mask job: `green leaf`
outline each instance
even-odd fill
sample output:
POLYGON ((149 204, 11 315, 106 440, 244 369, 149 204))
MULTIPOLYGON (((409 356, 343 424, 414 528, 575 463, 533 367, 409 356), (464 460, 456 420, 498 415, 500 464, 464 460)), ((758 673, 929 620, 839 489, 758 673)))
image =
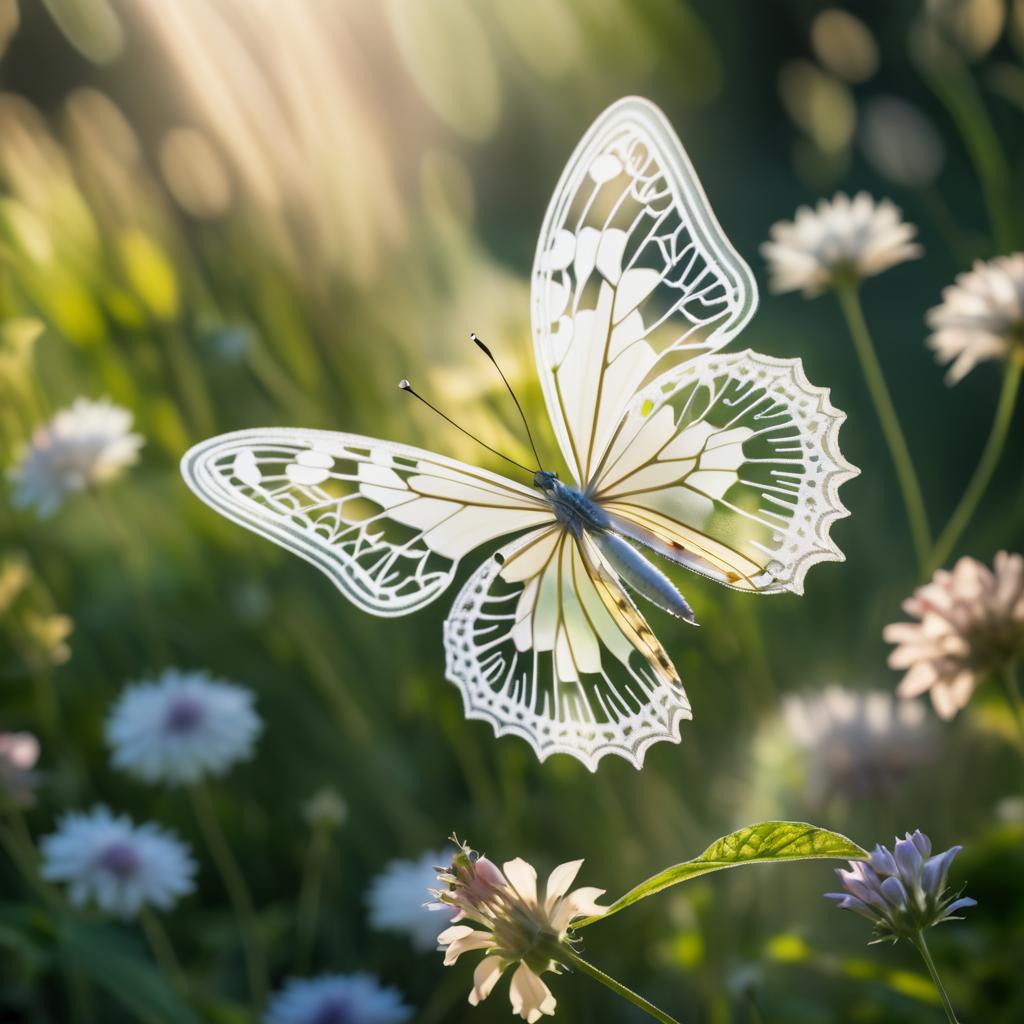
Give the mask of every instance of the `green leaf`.
POLYGON ((573 924, 576 929, 601 921, 633 904, 675 885, 712 872, 742 865, 818 859, 863 859, 869 855, 866 851, 843 835, 805 823, 777 821, 751 825, 718 839, 699 856, 691 860, 672 866, 641 883, 612 904, 606 913, 586 918, 573 924))

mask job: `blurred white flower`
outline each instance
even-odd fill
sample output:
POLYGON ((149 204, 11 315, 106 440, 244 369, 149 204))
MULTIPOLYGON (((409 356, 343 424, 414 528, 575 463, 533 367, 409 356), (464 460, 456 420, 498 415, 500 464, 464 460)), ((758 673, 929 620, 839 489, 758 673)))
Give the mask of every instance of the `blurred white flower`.
POLYGON ((187 846, 170 833, 151 823, 135 826, 127 815, 114 816, 106 807, 100 806, 88 812, 70 812, 61 818, 56 832, 41 840, 42 874, 46 880, 67 883, 69 900, 75 906, 82 906, 92 899, 103 911, 128 919, 135 916, 148 904, 165 911, 194 888, 193 878, 196 867, 187 846))
POLYGON ((536 869, 520 858, 504 863, 504 872, 462 843, 452 860, 450 868, 437 876, 445 888, 432 890, 439 904, 457 911, 453 921, 470 920, 483 927, 475 928, 457 923, 439 934, 437 942, 445 950, 444 966, 453 965, 463 953, 479 950, 486 954, 476 967, 469 1001, 472 1006, 487 998, 505 970, 517 964, 510 987, 512 1011, 531 1024, 545 1015, 553 1016, 557 1000, 540 977, 546 971, 558 973, 562 966, 552 955, 564 943, 570 924, 575 918, 602 914, 606 909, 595 902, 605 891, 589 887, 568 891, 584 861, 567 862, 552 870, 542 894, 538 892, 536 869))
POLYGON ((928 311, 927 322, 934 332, 927 341, 941 364, 952 363, 946 378, 948 385, 957 384, 979 363, 986 360, 1024 359, 1024 252, 985 261, 977 261, 972 269, 957 276, 954 284, 944 288, 942 303, 928 311))
POLYGON ((858 798, 889 793, 913 770, 927 761, 934 752, 934 732, 922 706, 916 703, 897 702, 889 692, 857 692, 832 684, 819 693, 785 697, 782 707, 783 719, 790 736, 804 754, 807 795, 811 804, 821 804, 839 792, 858 798))
POLYGON ((889 624, 883 631, 884 640, 897 645, 888 658, 891 668, 907 670, 896 691, 900 697, 912 698, 929 691, 935 709, 942 718, 950 719, 968 703, 977 685, 1024 655, 1024 557, 1002 551, 997 554, 992 570, 974 558, 962 557, 951 571, 938 570, 930 582, 918 588, 902 605, 904 611, 918 621, 889 624))
POLYGON ((48 517, 58 509, 67 496, 114 479, 128 466, 136 462, 144 440, 143 436, 131 432, 133 417, 130 412, 106 400, 94 401, 79 397, 70 408, 59 411, 48 424, 38 429, 10 475, 15 488, 14 503, 20 507, 34 507, 41 517, 48 517))
POLYGON ((38 760, 40 749, 38 740, 33 734, 26 732, 0 733, 0 800, 7 799, 22 807, 31 805, 34 798, 33 793, 37 780, 34 768, 38 760))
POLYGON ((148 782, 193 783, 205 777, 221 775, 234 764, 249 757, 262 728, 262 722, 253 707, 253 694, 243 687, 213 679, 204 671, 183 672, 169 668, 158 679, 128 686, 114 705, 105 725, 106 739, 112 751, 112 764, 148 782))
POLYGON ((393 988, 382 986, 372 975, 357 973, 349 975, 325 975, 311 979, 291 979, 271 1001, 265 1016, 266 1024, 399 1024, 410 1019, 414 1011, 403 1003, 400 993, 393 988))
POLYGON ((837 193, 831 201, 820 199, 815 210, 805 206, 798 209, 793 221, 779 221, 771 227, 770 240, 762 244, 761 251, 768 263, 772 291, 779 292, 799 290, 807 297, 813 297, 838 284, 853 282, 876 275, 897 264, 918 257, 923 250, 912 241, 917 229, 901 219, 901 211, 887 198, 878 203, 863 191, 851 200, 845 193, 837 193))
POLYGON ((370 925, 379 930, 405 933, 419 952, 436 949, 438 930, 449 922, 456 911, 450 909, 446 916, 425 905, 436 882, 439 866, 451 863, 453 850, 448 849, 426 853, 416 860, 391 860, 372 881, 367 894, 370 925))

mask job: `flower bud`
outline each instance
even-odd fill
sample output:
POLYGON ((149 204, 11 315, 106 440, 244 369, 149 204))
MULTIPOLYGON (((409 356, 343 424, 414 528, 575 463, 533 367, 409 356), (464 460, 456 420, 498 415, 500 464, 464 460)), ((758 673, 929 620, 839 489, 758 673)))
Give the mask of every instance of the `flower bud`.
POLYGON ((835 900, 840 908, 850 910, 873 921, 879 938, 914 937, 923 929, 953 918, 960 911, 974 905, 976 901, 966 897, 960 898, 959 893, 947 894, 946 881, 950 865, 961 848, 957 846, 931 857, 931 842, 922 832, 916 831, 896 840, 893 852, 878 844, 867 860, 850 862, 850 870, 837 870, 844 892, 826 894, 827 898, 835 900))

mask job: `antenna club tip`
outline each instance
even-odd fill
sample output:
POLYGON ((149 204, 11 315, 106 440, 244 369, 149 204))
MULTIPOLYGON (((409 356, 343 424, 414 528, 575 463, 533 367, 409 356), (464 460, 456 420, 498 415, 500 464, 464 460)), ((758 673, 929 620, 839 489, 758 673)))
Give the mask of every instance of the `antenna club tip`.
POLYGON ((411 390, 411 385, 409 379, 404 378, 399 381, 398 385, 399 389, 406 391, 411 390))

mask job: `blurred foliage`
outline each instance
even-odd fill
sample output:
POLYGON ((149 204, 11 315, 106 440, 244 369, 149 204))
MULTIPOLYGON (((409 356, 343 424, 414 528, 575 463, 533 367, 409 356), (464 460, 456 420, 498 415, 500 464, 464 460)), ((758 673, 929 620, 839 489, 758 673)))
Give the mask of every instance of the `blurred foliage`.
MULTIPOLYGON (((326 785, 343 794, 348 818, 330 841, 312 962, 315 971, 369 970, 401 988, 423 1023, 509 1020, 504 994, 475 1010, 464 1005, 470 974, 366 926, 365 885, 388 859, 438 847, 453 828, 499 860, 521 854, 543 868, 584 855, 586 881, 619 892, 749 820, 809 817, 868 846, 911 827, 966 848, 952 879, 980 901, 965 921, 938 929, 931 945, 965 1019, 998 1023, 1024 1018, 1024 819, 1021 766, 1005 712, 984 690, 967 713, 935 730, 942 755, 884 799, 836 793, 825 808, 808 808, 803 766, 778 727, 780 695, 837 682, 856 688, 891 688, 880 631, 917 580, 891 467, 834 303, 768 298, 741 343, 778 356, 798 356, 849 417, 843 449, 864 474, 843 491, 853 516, 835 529, 849 562, 816 568, 804 598, 751 599, 695 578, 684 582, 702 630, 650 615, 686 683, 695 712, 679 746, 655 746, 642 773, 608 759, 595 777, 562 756, 540 766, 524 743, 463 719, 458 693, 444 681, 440 632, 446 601, 407 620, 376 620, 354 611, 315 570, 207 511, 181 484, 176 461, 189 444, 218 431, 277 423, 341 429, 414 442, 485 464, 477 448, 394 390, 403 374, 517 459, 529 454, 503 392, 466 338, 475 329, 500 356, 549 452, 554 449, 530 355, 528 269, 547 198, 573 145, 600 108, 627 92, 650 96, 676 124, 727 232, 764 280, 755 250, 773 221, 834 188, 891 195, 918 226, 927 256, 868 284, 865 302, 935 523, 945 521, 979 455, 998 385, 990 364, 950 392, 925 349, 923 313, 970 260, 1022 246, 1024 3, 999 0, 873 0, 838 11, 814 0, 724 4, 701 0, 471 0, 275 3, 270 0, 0 0, 0 459, 8 467, 37 424, 82 393, 128 406, 148 441, 141 464, 99 498, 83 494, 44 524, 0 501, 0 726, 41 735, 43 785, 18 848, 51 829, 60 810, 101 800, 200 842, 185 799, 114 775, 102 742, 102 719, 123 684, 166 666, 200 667, 252 687, 268 726, 257 759, 214 788, 218 812, 253 891, 276 983, 293 970, 298 892, 313 835, 303 808, 326 785)), ((828 865, 727 871, 587 931, 588 956, 689 1024, 769 1021, 909 1024, 939 1019, 934 994, 909 948, 868 948, 865 923, 828 906, 828 865)), ((246 1021, 244 968, 227 901, 209 862, 200 871, 200 889, 165 921, 191 982, 189 1011, 152 965, 140 934, 66 911, 0 861, 0 1020, 56 1020, 246 1021)), ((983 559, 1024 542, 1023 440, 1019 428, 962 550, 983 559)), ((555 980, 560 1019, 598 1022, 636 1019, 586 979, 555 980)))

